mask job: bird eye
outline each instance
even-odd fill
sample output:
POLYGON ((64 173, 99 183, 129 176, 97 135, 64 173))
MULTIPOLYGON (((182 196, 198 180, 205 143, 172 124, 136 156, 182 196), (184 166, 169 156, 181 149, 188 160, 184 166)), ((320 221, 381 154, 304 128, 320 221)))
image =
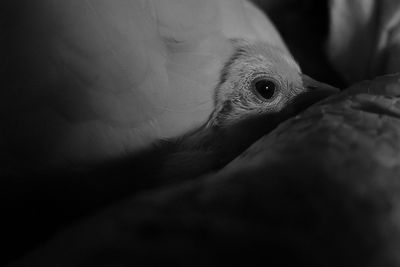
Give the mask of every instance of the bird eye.
POLYGON ((253 87, 254 90, 257 96, 265 100, 269 100, 274 97, 276 89, 276 85, 275 82, 272 81, 267 79, 262 79, 254 82, 253 87))

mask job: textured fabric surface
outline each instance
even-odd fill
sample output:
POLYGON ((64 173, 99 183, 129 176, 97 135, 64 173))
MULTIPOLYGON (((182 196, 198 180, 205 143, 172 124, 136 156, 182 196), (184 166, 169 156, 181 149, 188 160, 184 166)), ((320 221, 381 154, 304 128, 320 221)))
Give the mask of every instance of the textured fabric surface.
POLYGON ((398 252, 400 243, 398 216, 399 212, 400 138, 400 75, 392 75, 356 84, 341 94, 325 100, 286 122, 257 142, 222 170, 213 175, 158 191, 144 193, 113 206, 65 232, 15 266, 152 266, 162 264, 170 264, 186 266, 218 266, 222 264, 241 265, 255 262, 271 266, 399 266, 398 252))

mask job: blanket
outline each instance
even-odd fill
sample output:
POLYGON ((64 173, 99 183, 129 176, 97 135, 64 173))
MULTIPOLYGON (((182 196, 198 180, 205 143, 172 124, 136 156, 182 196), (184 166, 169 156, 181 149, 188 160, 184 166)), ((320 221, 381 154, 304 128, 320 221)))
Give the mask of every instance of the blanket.
POLYGON ((398 266, 399 232, 398 216, 399 208, 400 134, 399 75, 391 75, 357 84, 340 94, 315 105, 300 115, 287 121, 272 132, 258 141, 237 158, 217 173, 184 183, 162 189, 149 191, 128 198, 90 217, 56 236, 48 243, 12 266, 155 266, 165 264, 181 266, 216 266, 225 265, 240 266, 249 264, 275 266, 398 266))

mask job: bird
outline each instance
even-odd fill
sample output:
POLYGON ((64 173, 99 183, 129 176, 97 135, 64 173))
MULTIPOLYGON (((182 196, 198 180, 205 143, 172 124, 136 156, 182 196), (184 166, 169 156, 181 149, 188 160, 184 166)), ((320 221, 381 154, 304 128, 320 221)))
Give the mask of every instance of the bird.
POLYGON ((24 170, 65 166, 77 166, 106 160, 140 151, 156 140, 173 138, 201 126, 214 108, 214 90, 218 82, 221 69, 234 50, 231 40, 236 38, 262 41, 289 53, 285 43, 268 17, 250 1, 238 0, 229 1, 225 0, 188 1, 184 3, 177 0, 126 1, 122 0, 112 2, 106 1, 79 0, 73 3, 56 4, 53 0, 47 0, 36 3, 25 0, 17 2, 7 0, 3 3, 1 28, 4 41, 1 51, 1 82, 9 90, 2 90, 0 98, 2 129, 0 135, 1 143, 2 173, 24 170))
POLYGON ((285 46, 278 33, 261 11, 248 1, 239 0, 229 1, 223 0, 189 1, 167 0, 135 1, 131 0, 105 1, 79 0, 73 3, 56 3, 52 0, 47 0, 35 3, 25 0, 17 2, 7 0, 3 3, 1 28, 4 41, 1 51, 1 83, 10 90, 2 90, 0 100, 2 125, 1 142, 2 172, 17 172, 22 169, 32 169, 80 165, 108 159, 141 150, 157 139, 165 139, 180 135, 200 125, 206 120, 213 108, 213 90, 218 80, 220 69, 232 52, 231 38, 247 38, 263 40, 281 47, 285 46))
MULTIPOLYGON (((199 77, 212 79, 203 83, 210 86, 198 93, 198 85, 183 91, 179 88, 171 89, 171 84, 154 84, 156 88, 139 83, 134 92, 138 96, 127 103, 135 106, 120 117, 114 108, 123 110, 130 107, 119 101, 121 107, 109 105, 108 92, 103 95, 91 90, 101 90, 83 82, 86 78, 79 77, 79 85, 88 87, 86 94, 93 98, 95 114, 90 115, 92 111, 82 110, 78 101, 78 109, 62 110, 65 106, 51 105, 58 114, 63 114, 75 129, 91 128, 93 124, 86 124, 87 116, 103 116, 105 123, 121 124, 128 115, 134 116, 128 123, 139 126, 133 134, 135 140, 127 152, 84 167, 69 168, 50 167, 43 169, 18 173, 2 180, 2 188, 6 189, 1 196, 11 219, 8 223, 18 230, 17 225, 30 216, 36 216, 29 225, 17 234, 25 237, 27 246, 49 237, 65 225, 102 207, 132 194, 197 178, 221 169, 260 137, 269 132, 282 122, 320 100, 339 91, 335 88, 316 81, 301 72, 301 68, 291 55, 276 30, 254 5, 246 1, 229 1, 219 0, 206 2, 213 6, 222 6, 221 12, 233 25, 226 26, 222 41, 221 64, 211 60, 213 73, 198 73, 199 77), (264 23, 262 29, 268 29, 263 38, 258 35, 259 27, 253 32, 247 30, 246 23, 239 24, 239 29, 233 21, 232 14, 250 12, 250 22, 255 19, 264 23), (179 111, 192 108, 189 104, 197 103, 207 98, 205 110, 200 115, 193 111, 183 121, 179 121, 179 111), (164 95, 163 91, 176 94, 188 103, 177 103, 171 108, 166 108, 175 98, 164 95), (154 104, 162 100, 167 101, 160 110, 154 104), (11 199, 15 199, 12 205, 6 204, 11 199), (168 114, 169 119, 159 117, 168 114), (76 119, 81 123, 73 124, 76 119), (99 106, 96 101, 106 106, 99 106)), ((209 49, 208 40, 198 40, 190 34, 190 30, 182 37, 176 29, 159 27, 169 33, 157 32, 170 53, 178 49, 190 59, 199 60, 193 52, 185 54, 185 49, 191 49, 187 41, 180 38, 193 38, 201 44, 189 43, 197 49, 209 49)), ((92 4, 85 7, 98 16, 105 10, 92 4)), ((67 143, 75 149, 79 142, 71 137, 67 143)), ((68 96, 71 89, 67 83, 68 92, 54 95, 58 98, 68 96)), ((104 134, 98 126, 93 127, 96 136, 104 134)), ((116 143, 122 135, 117 134, 108 137, 116 143)), ((190 70, 192 66, 186 61, 180 58, 182 65, 190 70)), ((146 10, 140 2, 131 2, 133 6, 146 10)), ((200 4, 189 2, 183 6, 189 8, 200 4)), ((138 69, 133 78, 140 79, 140 68, 135 65, 138 69)), ((15 238, 15 231, 9 231, 10 238, 15 238)), ((115 8, 124 13, 122 4, 115 8)), ((193 84, 175 82, 176 86, 193 84)), ((150 71, 155 72, 158 68, 152 65, 150 71)), ((72 156, 80 151, 72 149, 72 156)), ((170 7, 163 7, 167 10, 176 3, 172 1, 170 7)), ((148 21, 140 16, 145 26, 148 21)), ((77 131, 66 131, 74 136, 77 131)), ((214 49, 220 45, 213 44, 210 48, 214 49)), ((152 81, 151 76, 146 76, 147 81, 152 81)), ((127 97, 120 87, 122 97, 127 97)), ((95 85, 103 86, 95 79, 95 85)), ((124 80, 115 83, 122 86, 124 80)), ((68 60, 76 60, 74 55, 68 60)), ((160 17, 158 23, 164 19, 160 17)))

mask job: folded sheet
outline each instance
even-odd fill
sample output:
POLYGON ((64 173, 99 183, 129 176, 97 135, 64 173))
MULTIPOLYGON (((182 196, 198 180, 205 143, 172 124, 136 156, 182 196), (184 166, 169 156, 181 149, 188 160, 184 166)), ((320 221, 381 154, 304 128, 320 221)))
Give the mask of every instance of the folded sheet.
POLYGON ((385 0, 381 1, 369 0, 331 0, 330 13, 330 31, 327 49, 328 54, 337 71, 345 77, 350 84, 363 79, 369 79, 380 75, 400 72, 400 2, 395 0, 385 0))

